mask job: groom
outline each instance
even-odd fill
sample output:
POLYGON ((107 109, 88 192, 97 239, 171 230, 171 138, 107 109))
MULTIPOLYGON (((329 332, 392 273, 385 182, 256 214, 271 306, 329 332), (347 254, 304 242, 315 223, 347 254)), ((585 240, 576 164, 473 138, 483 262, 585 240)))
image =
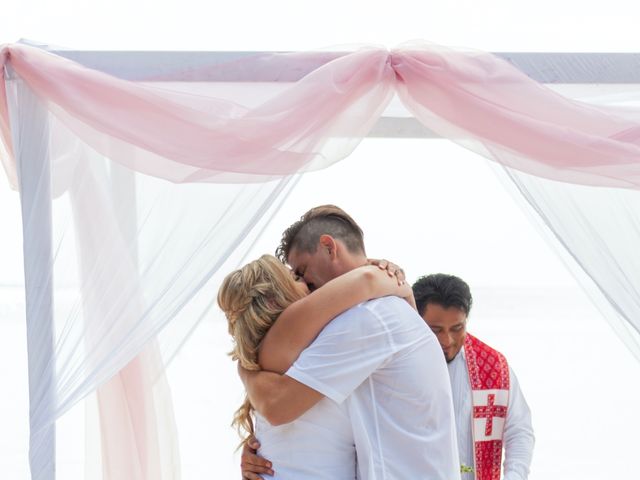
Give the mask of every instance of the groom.
MULTIPOLYGON (((271 418, 279 424, 293 421, 325 397, 337 403, 346 405, 355 442, 358 464, 358 477, 362 480, 386 479, 403 480, 416 478, 439 480, 459 479, 460 475, 451 392, 446 366, 437 340, 421 318, 405 301, 395 297, 386 297, 361 304, 336 317, 301 354, 284 375, 268 372, 242 372, 241 376, 253 405, 257 408, 268 400, 271 418)), ((357 267, 367 264, 362 231, 352 218, 338 207, 327 205, 312 209, 285 231, 277 253, 312 290, 320 287, 330 280, 357 267)))

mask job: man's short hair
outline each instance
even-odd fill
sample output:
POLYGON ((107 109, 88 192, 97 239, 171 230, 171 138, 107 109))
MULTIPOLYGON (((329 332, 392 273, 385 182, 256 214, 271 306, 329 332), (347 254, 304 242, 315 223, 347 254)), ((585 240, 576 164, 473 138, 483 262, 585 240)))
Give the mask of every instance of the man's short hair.
POLYGON ((323 205, 313 208, 305 213, 302 217, 283 232, 282 238, 275 254, 282 262, 287 262, 290 252, 295 249, 301 252, 312 253, 316 251, 320 236, 326 234, 343 242, 351 253, 365 253, 362 229, 358 225, 348 214, 338 207, 333 205, 323 205))
POLYGON ((458 277, 445 274, 439 273, 421 277, 414 283, 412 287, 419 314, 422 316, 428 304, 436 304, 441 306, 446 309, 452 307, 459 309, 468 316, 472 306, 473 300, 468 284, 458 277))

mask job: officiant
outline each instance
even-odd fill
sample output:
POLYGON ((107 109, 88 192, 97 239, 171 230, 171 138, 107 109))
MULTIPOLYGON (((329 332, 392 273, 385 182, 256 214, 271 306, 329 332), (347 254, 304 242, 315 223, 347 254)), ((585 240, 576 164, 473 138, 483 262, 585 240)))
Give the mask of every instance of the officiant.
POLYGON ((412 286, 418 311, 437 337, 445 356, 450 376, 456 420, 457 438, 463 478, 479 480, 527 480, 535 443, 529 408, 521 391, 517 378, 503 354, 466 332, 467 320, 473 301, 469 286, 461 279, 452 275, 432 274, 421 278, 412 286), (503 477, 501 473, 503 450, 505 455, 503 477))

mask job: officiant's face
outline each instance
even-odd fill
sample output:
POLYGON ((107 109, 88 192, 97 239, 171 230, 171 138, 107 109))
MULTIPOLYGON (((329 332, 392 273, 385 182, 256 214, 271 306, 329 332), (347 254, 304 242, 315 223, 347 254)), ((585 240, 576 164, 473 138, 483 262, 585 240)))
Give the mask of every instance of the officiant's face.
POLYGON ((445 308, 438 304, 432 303, 428 303, 423 314, 423 318, 436 336, 443 350, 447 362, 451 362, 460 351, 463 346, 466 334, 466 326, 467 316, 463 310, 453 307, 445 308))

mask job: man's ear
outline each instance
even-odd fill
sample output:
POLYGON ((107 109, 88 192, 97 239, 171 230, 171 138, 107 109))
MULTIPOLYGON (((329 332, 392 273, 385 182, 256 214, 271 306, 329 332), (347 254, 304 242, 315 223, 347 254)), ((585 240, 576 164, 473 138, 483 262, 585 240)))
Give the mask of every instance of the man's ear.
POLYGON ((337 243, 335 239, 331 236, 327 234, 322 234, 319 239, 320 247, 328 252, 331 259, 335 259, 337 255, 337 243))

